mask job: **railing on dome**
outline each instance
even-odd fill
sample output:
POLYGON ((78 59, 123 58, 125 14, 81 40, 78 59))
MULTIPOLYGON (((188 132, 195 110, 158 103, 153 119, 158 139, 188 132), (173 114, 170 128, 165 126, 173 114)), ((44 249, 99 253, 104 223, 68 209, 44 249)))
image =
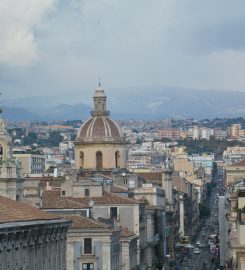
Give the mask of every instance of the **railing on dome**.
POLYGON ((109 116, 110 115, 110 111, 105 110, 101 111, 96 111, 94 110, 90 112, 92 116, 92 117, 105 116, 109 116))
POLYGON ((99 136, 101 137, 78 137, 76 141, 79 142, 125 142, 125 141, 124 137, 117 136, 109 137, 99 136))

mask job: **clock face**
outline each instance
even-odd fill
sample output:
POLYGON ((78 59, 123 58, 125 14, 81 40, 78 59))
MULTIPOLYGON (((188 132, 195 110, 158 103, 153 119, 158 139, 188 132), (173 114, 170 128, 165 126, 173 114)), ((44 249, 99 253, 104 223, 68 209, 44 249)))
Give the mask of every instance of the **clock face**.
POLYGON ((87 204, 91 207, 95 206, 94 205, 94 201, 91 201, 87 204))

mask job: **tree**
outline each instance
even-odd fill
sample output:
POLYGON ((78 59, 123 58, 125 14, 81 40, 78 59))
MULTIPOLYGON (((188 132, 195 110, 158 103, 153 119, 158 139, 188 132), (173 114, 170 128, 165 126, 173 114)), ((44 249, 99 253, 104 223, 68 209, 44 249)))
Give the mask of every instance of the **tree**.
POLYGON ((49 136, 49 140, 48 140, 50 145, 53 146, 58 146, 61 141, 62 143, 63 138, 58 131, 54 131, 50 132, 49 136))
POLYGON ((38 137, 37 139, 37 134, 34 132, 29 132, 27 136, 24 138, 23 143, 25 145, 32 145, 33 143, 37 143, 38 137))

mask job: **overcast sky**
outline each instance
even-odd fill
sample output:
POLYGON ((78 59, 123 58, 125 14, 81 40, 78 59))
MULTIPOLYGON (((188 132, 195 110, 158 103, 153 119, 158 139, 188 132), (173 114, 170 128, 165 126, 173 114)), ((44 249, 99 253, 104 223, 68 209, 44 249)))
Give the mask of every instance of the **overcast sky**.
POLYGON ((0 89, 6 97, 18 96, 60 95, 75 99, 80 92, 83 97, 90 96, 97 84, 99 75, 106 89, 118 87, 134 87, 158 85, 166 85, 200 89, 224 89, 245 91, 245 0, 86 0, 0 0, 0 89))

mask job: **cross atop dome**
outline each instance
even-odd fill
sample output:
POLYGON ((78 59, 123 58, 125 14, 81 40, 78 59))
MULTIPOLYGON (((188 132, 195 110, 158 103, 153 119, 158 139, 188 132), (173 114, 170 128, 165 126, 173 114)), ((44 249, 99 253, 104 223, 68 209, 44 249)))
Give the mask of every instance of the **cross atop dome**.
POLYGON ((95 93, 93 97, 94 103, 94 110, 90 112, 93 117, 100 116, 109 116, 110 112, 106 110, 106 105, 107 97, 105 93, 103 88, 102 87, 100 79, 99 78, 99 83, 97 88, 95 89, 95 93))

